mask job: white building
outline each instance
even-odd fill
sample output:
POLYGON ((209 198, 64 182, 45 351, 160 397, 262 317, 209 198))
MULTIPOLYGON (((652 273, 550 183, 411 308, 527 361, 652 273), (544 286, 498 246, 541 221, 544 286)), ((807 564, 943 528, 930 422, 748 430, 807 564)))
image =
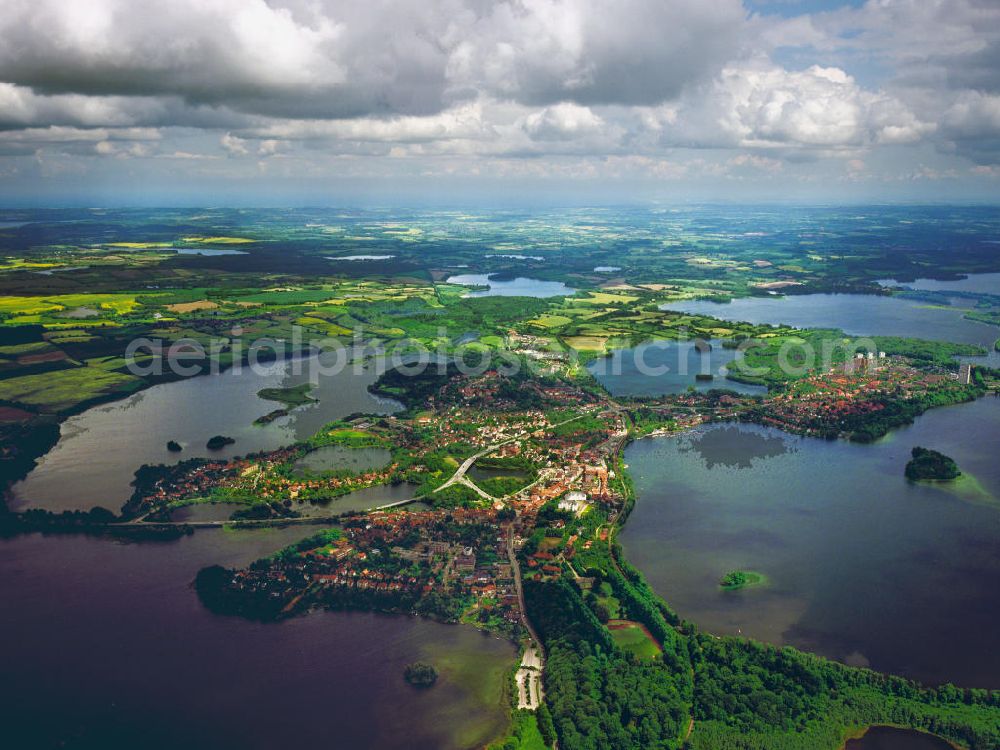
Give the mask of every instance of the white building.
POLYGON ((588 506, 586 493, 579 491, 570 491, 558 502, 558 509, 561 511, 567 511, 579 516, 588 506))

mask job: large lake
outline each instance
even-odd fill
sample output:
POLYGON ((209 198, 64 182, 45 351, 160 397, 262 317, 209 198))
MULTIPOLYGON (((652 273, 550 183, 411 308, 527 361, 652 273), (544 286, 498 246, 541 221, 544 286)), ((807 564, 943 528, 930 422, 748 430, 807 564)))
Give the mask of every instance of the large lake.
POLYGON ((933 306, 921 301, 889 296, 841 294, 807 294, 799 295, 739 298, 723 303, 705 300, 690 300, 663 304, 661 309, 709 316, 729 321, 741 321, 756 324, 783 324, 803 328, 838 328, 853 336, 877 335, 900 336, 982 345, 990 349, 1000 335, 1000 328, 963 318, 964 309, 933 306))
POLYGON ((633 348, 616 350, 608 357, 597 359, 588 364, 587 369, 613 396, 654 396, 684 392, 691 387, 701 391, 717 388, 727 389, 747 394, 767 394, 767 387, 743 384, 726 379, 727 367, 740 355, 736 350, 724 348, 718 339, 706 342, 661 340, 645 343, 633 348), (697 379, 699 374, 714 376, 711 380, 697 379))
POLYGON ((446 283, 470 286, 484 286, 488 289, 471 291, 463 296, 470 297, 499 296, 523 296, 543 298, 572 295, 576 290, 560 282, 546 281, 524 277, 502 280, 494 278, 495 274, 461 274, 448 277, 446 283))
POLYGON ((0 660, 5 678, 0 681, 0 707, 6 748, 56 747, 235 750, 318 747, 391 749, 480 747, 503 732, 507 721, 502 695, 516 653, 512 645, 465 626, 444 625, 421 619, 358 613, 317 613, 272 625, 213 615, 203 608, 190 584, 199 568, 214 563, 240 567, 304 536, 303 529, 245 531, 205 531, 173 543, 128 545, 79 537, 24 536, 0 542, 0 660), (402 679, 405 665, 418 659, 436 664, 441 676, 432 690, 415 690, 402 679))
MULTIPOLYGON (((117 512, 132 493, 131 483, 135 470, 144 464, 173 463, 189 457, 228 457, 278 448, 310 436, 329 421, 354 413, 390 413, 401 407, 395 402, 372 396, 367 389, 379 376, 374 365, 364 369, 348 366, 336 374, 319 376, 311 395, 319 400, 267 425, 253 425, 255 419, 282 406, 278 402, 262 400, 255 394, 263 388, 297 384, 309 380, 310 360, 278 363, 259 368, 248 367, 157 385, 116 403, 94 407, 63 422, 60 440, 23 482, 15 484, 12 508, 40 507, 52 510, 87 509, 98 505, 117 512), (218 434, 234 437, 237 442, 221 450, 208 451, 205 441, 218 434), (167 440, 176 440, 185 448, 180 454, 166 450, 167 440)), ((326 360, 331 370, 335 359, 326 360)))
POLYGON ((1000 294, 1000 273, 982 273, 980 274, 971 274, 962 279, 952 280, 920 279, 910 282, 886 279, 877 282, 885 286, 900 286, 922 291, 954 291, 987 294, 1000 294))
POLYGON ((1000 544, 1000 466, 995 457, 1000 430, 1000 399, 988 397, 977 402, 932 411, 874 446, 796 437, 771 429, 750 425, 711 426, 677 437, 640 440, 625 452, 638 490, 638 502, 620 537, 628 556, 679 615, 714 633, 739 634, 779 644, 789 644, 841 660, 936 683, 948 680, 960 685, 1000 688, 1000 544), (980 484, 967 483, 962 492, 908 483, 902 473, 914 445, 935 448, 951 456, 980 484), (763 572, 770 585, 733 592, 719 589, 718 578, 734 568, 763 572))

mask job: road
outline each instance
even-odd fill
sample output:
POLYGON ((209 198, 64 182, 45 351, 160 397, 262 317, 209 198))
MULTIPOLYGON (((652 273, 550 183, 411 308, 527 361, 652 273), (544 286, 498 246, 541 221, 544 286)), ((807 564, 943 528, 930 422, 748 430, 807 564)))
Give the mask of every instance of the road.
POLYGON ((526 648, 521 665, 515 676, 518 687, 518 709, 537 710, 544 696, 543 683, 545 659, 541 641, 527 616, 520 569, 513 543, 513 535, 509 535, 507 545, 508 557, 511 564, 521 621, 529 635, 531 642, 526 648))
MULTIPOLYGON (((337 523, 340 519, 340 515, 326 516, 312 516, 289 518, 250 519, 234 521, 230 520, 178 521, 147 521, 149 513, 120 524, 107 524, 111 526, 181 526, 193 528, 219 528, 227 525, 236 524, 240 526, 250 526, 319 525, 337 523)), ((423 500, 427 496, 420 496, 373 507, 362 512, 380 511, 403 506, 423 500)))
POLYGON ((514 437, 487 447, 465 460, 448 480, 432 491, 435 493, 455 484, 461 483, 471 487, 488 498, 493 499, 470 481, 466 479, 465 475, 469 468, 479 459, 497 450, 503 446, 522 439, 519 437, 514 437))
MULTIPOLYGON (((488 446, 465 460, 448 480, 432 492, 436 493, 456 483, 461 483, 471 487, 487 498, 494 499, 482 491, 471 482, 465 479, 465 474, 477 460, 491 453, 508 444, 526 439, 525 437, 514 437, 488 446)), ((561 426, 581 418, 590 412, 585 412, 562 422, 552 425, 548 429, 561 426)))
POLYGON ((538 648, 539 654, 543 653, 541 646, 541 641, 526 615, 526 610, 524 598, 520 568, 517 559, 513 543, 512 535, 508 540, 508 555, 514 577, 516 595, 517 595, 522 623, 525 627, 530 637, 538 648))
MULTIPOLYGON (((340 516, 286 518, 250 519, 236 522, 224 520, 188 521, 162 521, 150 522, 146 521, 150 512, 119 525, 182 526, 195 529, 202 528, 219 528, 237 522, 240 526, 317 525, 336 523, 340 516)), ((523 437, 514 437, 487 447, 465 460, 448 480, 432 492, 436 492, 455 484, 462 484, 471 488, 487 501, 497 500, 477 486, 470 480, 465 477, 466 472, 478 459, 495 451, 504 445, 524 439, 523 437)), ((424 495, 374 507, 366 510, 371 511, 385 510, 421 501, 428 498, 424 495)), ((581 414, 552 426, 556 427, 579 419, 586 414, 581 414)))

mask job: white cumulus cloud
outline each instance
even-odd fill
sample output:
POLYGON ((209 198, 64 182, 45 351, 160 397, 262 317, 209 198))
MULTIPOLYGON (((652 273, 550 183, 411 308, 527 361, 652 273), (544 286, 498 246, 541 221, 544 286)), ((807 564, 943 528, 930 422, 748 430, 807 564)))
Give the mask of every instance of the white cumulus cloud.
POLYGON ((735 136, 742 146, 763 146, 856 147, 878 142, 893 143, 913 142, 934 129, 933 124, 921 122, 899 101, 885 94, 868 91, 859 86, 855 79, 839 68, 814 65, 803 71, 789 71, 773 65, 731 66, 722 73, 717 85, 717 94, 722 110, 720 121, 723 129, 735 136))

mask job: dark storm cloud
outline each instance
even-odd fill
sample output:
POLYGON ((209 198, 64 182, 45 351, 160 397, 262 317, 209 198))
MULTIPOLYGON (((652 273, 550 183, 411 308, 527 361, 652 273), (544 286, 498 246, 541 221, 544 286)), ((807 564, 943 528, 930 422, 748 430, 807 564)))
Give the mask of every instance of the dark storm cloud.
POLYGON ((1000 105, 1000 5, 986 0, 877 0, 824 13, 750 14, 740 0, 1 0, 0 5, 0 152, 43 161, 39 154, 59 154, 67 163, 145 160, 144 169, 196 170, 207 164, 214 174, 233 177, 283 168, 289 173, 452 173, 592 176, 607 170, 669 179, 778 171, 808 162, 853 180, 872 173, 866 161, 895 173, 944 174, 980 165, 976 175, 1000 174, 1000 105), (927 154, 936 170, 913 168, 927 154))
POLYGON ((108 96, 176 96, 191 104, 222 106, 238 111, 283 116, 349 117, 375 112, 427 113, 443 107, 447 53, 438 40, 442 15, 419 3, 328 3, 306 18, 261 0, 172 0, 165 2, 110 0, 15 2, 0 8, 0 80, 30 87, 39 93, 108 96))
POLYGON ((943 61, 947 86, 952 89, 972 89, 994 93, 1000 93, 1000 37, 990 42, 982 49, 968 54, 952 56, 943 61))

